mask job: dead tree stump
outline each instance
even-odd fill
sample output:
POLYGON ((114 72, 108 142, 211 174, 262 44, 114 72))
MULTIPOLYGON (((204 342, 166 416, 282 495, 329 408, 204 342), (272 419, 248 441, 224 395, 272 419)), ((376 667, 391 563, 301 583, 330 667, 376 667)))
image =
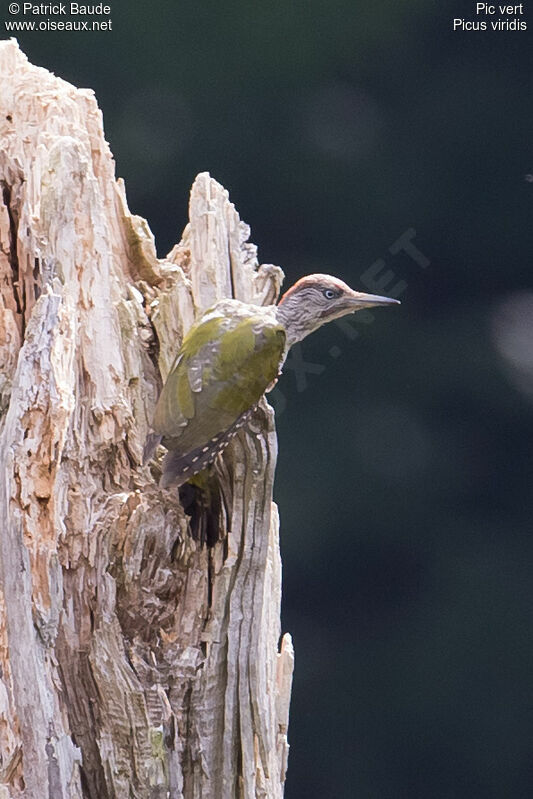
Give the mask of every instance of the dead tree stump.
POLYGON ((0 799, 201 799, 282 798, 288 748, 286 737, 293 657, 289 635, 279 645, 281 570, 276 509, 271 498, 277 444, 272 411, 265 401, 252 426, 237 437, 220 470, 232 502, 223 538, 211 549, 193 540, 176 490, 161 490, 141 458, 143 443, 158 392, 183 335, 197 313, 219 298, 232 296, 260 304, 275 301, 282 277, 278 267, 258 265, 255 249, 225 190, 205 173, 198 176, 191 191, 190 220, 181 239, 166 259, 158 259, 148 223, 130 213, 103 131, 101 114, 91 90, 80 90, 29 63, 13 39, 0 44, 0 799))

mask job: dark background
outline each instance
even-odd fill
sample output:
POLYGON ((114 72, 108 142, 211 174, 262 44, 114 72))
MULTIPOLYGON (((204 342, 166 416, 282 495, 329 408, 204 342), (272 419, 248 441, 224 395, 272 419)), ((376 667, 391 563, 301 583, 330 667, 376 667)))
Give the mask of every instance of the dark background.
POLYGON ((127 187, 130 208, 148 219, 162 256, 179 237, 186 220, 189 187, 198 171, 209 170, 226 188, 252 232, 261 260, 283 265, 288 285, 304 273, 327 270, 363 290, 365 270, 380 257, 393 272, 381 293, 404 281, 403 306, 354 320, 355 339, 334 323, 304 343, 300 355, 323 373, 286 371, 277 394, 280 453, 275 494, 281 510, 284 575, 283 628, 293 634, 297 657, 291 716, 287 799, 425 799, 531 797, 533 789, 533 576, 532 505, 533 295, 531 287, 533 173, 531 75, 532 32, 452 32, 453 17, 475 19, 474 2, 317 0, 118 3, 111 0, 112 33, 23 33, 17 38, 30 58, 77 85, 94 89, 104 114, 106 134, 127 187), (409 229, 416 230, 415 244, 431 263, 424 269, 404 251, 393 256, 388 249, 409 229))

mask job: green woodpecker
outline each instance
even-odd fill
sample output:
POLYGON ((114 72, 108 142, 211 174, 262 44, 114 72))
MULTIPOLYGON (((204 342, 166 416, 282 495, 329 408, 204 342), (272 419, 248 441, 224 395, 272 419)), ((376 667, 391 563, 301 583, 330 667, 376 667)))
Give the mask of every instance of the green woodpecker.
POLYGON ((275 384, 290 347, 329 321, 371 306, 399 304, 398 300, 354 291, 342 281, 329 275, 314 274, 302 278, 283 295, 278 305, 258 306, 231 299, 221 300, 205 312, 191 328, 185 337, 164 385, 156 407, 152 425, 153 433, 149 435, 145 446, 144 461, 149 461, 160 441, 167 448, 160 485, 165 488, 172 484, 181 485, 211 464, 250 416, 261 397, 275 384))

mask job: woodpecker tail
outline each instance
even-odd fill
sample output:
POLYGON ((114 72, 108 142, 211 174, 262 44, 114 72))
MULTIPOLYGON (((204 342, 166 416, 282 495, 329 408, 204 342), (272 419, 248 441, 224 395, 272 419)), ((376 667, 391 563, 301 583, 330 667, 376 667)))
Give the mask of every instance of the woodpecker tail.
POLYGON ((202 471, 213 462, 216 458, 227 446, 238 431, 248 420, 254 412, 256 405, 243 413, 237 419, 227 430, 216 435, 203 445, 186 453, 182 453, 176 450, 168 452, 163 461, 163 471, 160 481, 160 487, 166 488, 173 484, 180 486, 202 471))
POLYGON ((143 466, 147 464, 150 461, 162 439, 162 436, 156 433, 150 433, 147 437, 144 447, 143 454, 143 466))
POLYGON ((201 473, 188 482, 180 486, 179 491, 180 502, 188 518, 191 536, 202 545, 212 546, 220 539, 220 533, 224 528, 222 520, 225 509, 221 488, 218 483, 216 475, 208 470, 201 473))

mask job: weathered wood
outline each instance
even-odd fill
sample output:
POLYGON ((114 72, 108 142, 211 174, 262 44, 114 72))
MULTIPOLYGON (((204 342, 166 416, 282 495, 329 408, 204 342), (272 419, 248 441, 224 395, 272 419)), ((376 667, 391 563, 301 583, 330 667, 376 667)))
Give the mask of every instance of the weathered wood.
POLYGON ((272 411, 265 401, 248 429, 237 437, 218 468, 228 509, 223 539, 210 549, 192 539, 176 490, 159 490, 150 468, 140 466, 143 443, 158 391, 183 334, 198 312, 223 295, 258 303, 273 302, 280 288, 281 270, 259 264, 248 233, 223 188, 206 174, 198 175, 191 192, 190 219, 181 241, 165 259, 158 259, 147 222, 130 214, 103 132, 101 114, 91 91, 77 89, 28 62, 14 41, 0 42, 0 637, 0 799, 118 799, 282 797, 287 757, 287 728, 293 657, 289 635, 279 644, 281 579, 277 514, 271 498, 277 445, 272 411))

